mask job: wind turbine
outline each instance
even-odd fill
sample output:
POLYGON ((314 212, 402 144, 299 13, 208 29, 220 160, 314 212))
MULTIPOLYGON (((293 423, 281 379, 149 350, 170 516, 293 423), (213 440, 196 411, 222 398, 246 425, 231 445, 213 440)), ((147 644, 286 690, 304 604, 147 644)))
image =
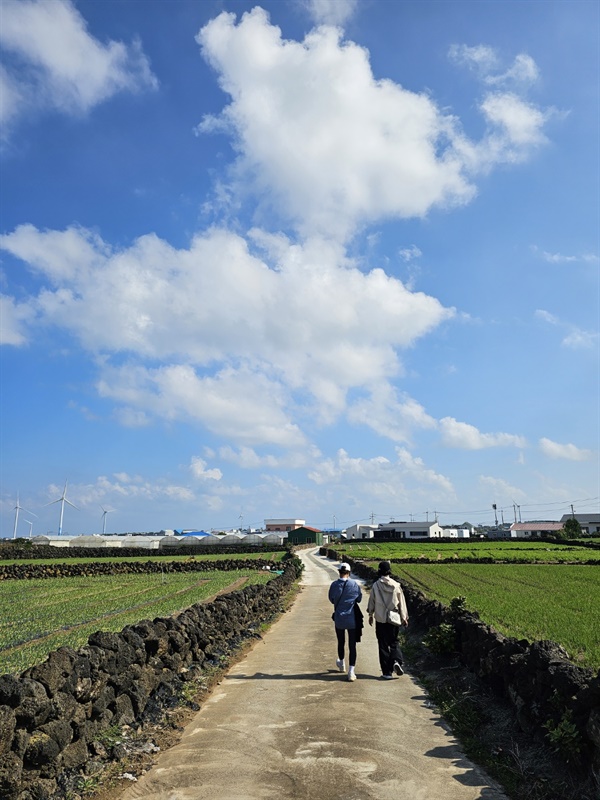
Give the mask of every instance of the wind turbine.
POLYGON ((103 524, 103 528, 102 532, 104 536, 106 529, 106 517, 108 513, 112 513, 113 510, 109 509, 104 509, 104 508, 101 504, 100 508, 101 507, 103 512, 102 516, 103 524))
POLYGON ((66 498, 66 494, 68 481, 66 481, 64 489, 62 494, 60 498, 45 505, 46 506, 61 502, 60 518, 59 520, 58 535, 61 536, 62 535, 62 531, 64 512, 64 504, 66 503, 71 506, 77 510, 80 510, 66 498))
POLYGON ((25 521, 30 527, 29 532, 29 536, 30 540, 32 538, 32 534, 33 522, 29 520, 25 520, 25 521))
POLYGON ((16 539, 18 520, 20 510, 24 510, 28 513, 36 516, 33 512, 28 511, 21 506, 19 500, 19 494, 17 494, 17 498, 16 505, 14 508, 15 512, 15 516, 13 532, 13 539, 16 539))

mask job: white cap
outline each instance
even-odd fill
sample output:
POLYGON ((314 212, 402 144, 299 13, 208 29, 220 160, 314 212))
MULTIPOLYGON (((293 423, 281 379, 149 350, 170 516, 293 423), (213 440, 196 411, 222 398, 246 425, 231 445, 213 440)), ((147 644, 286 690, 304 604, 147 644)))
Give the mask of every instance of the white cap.
POLYGON ((346 562, 342 562, 337 570, 341 572, 346 572, 350 573, 351 569, 350 565, 346 562))

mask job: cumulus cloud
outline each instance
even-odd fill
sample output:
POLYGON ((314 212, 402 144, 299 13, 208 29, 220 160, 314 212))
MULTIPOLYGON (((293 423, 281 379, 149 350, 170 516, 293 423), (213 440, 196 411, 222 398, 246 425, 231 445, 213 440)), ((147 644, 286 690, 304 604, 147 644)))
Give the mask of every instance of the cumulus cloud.
POLYGON ((591 450, 579 448, 573 444, 560 444, 544 437, 539 440, 539 446, 541 451, 547 456, 553 459, 564 459, 574 461, 582 461, 589 460, 593 454, 591 450))
POLYGON ((451 417, 445 417, 438 422, 442 438, 442 442, 445 446, 459 449, 476 450, 494 447, 526 447, 526 441, 523 437, 506 433, 482 433, 474 426, 457 420, 451 417))
POLYGON ((89 34, 85 20, 70 0, 3 0, 0 30, 0 45, 10 57, 6 59, 6 65, 2 77, 2 121, 6 123, 26 110, 53 108, 69 114, 80 114, 121 91, 136 92, 149 88, 156 88, 158 84, 140 44, 137 40, 128 45, 114 40, 104 44, 89 34))
POLYGON ((471 46, 454 44, 449 49, 449 58, 456 63, 463 65, 474 71, 485 84, 492 85, 517 84, 526 85, 535 83, 539 78, 539 69, 533 58, 525 53, 518 54, 511 65, 501 72, 501 57, 496 49, 486 45, 479 45, 471 46))
POLYGON ((422 405, 407 395, 398 396, 396 391, 390 384, 382 383, 372 395, 355 402, 349 408, 348 417, 351 422, 366 425, 379 434, 396 442, 410 442, 412 434, 415 430, 436 428, 436 421, 427 414, 422 405))
POLYGON ((28 305, 38 322, 68 329, 92 354, 131 357, 133 365, 113 370, 110 359, 103 358, 101 393, 125 404, 124 420, 128 425, 145 424, 148 419, 133 412, 177 418, 181 415, 206 423, 214 430, 239 431, 248 426, 246 445, 269 441, 292 446, 305 440, 289 417, 294 392, 313 399, 315 416, 326 423, 345 411, 347 390, 356 387, 367 388, 401 372, 399 352, 455 314, 428 295, 409 291, 401 282, 378 269, 361 273, 336 245, 316 238, 301 245, 254 229, 250 242, 227 230, 213 229, 195 237, 188 249, 176 249, 154 235, 143 236, 126 249, 112 250, 98 237, 80 228, 44 232, 25 224, 0 238, 0 247, 25 262, 42 281, 42 288, 28 305), (145 370, 141 363, 148 359, 162 363, 164 367, 145 370), (263 256, 252 253, 251 243, 263 256))
POLYGON ((311 17, 316 24, 338 25, 342 26, 353 16, 357 9, 358 4, 358 0, 304 0, 304 4, 311 17))
POLYGON ((396 448, 397 460, 391 461, 382 455, 368 459, 360 457, 353 458, 343 449, 338 450, 336 457, 319 462, 308 474, 309 478, 320 486, 337 485, 344 484, 350 493, 354 491, 358 495, 374 493, 378 497, 401 497, 408 487, 422 489, 434 487, 445 496, 453 495, 452 483, 448 478, 426 467, 421 458, 415 457, 405 448, 396 448))
POLYGON ((194 478, 201 480, 211 480, 220 481, 222 477, 222 474, 221 470, 217 468, 207 469, 207 465, 205 461, 197 456, 191 458, 190 471, 194 478))
POLYGON ((19 346, 24 345, 27 341, 27 330, 29 325, 34 318, 35 314, 34 310, 28 303, 18 303, 14 298, 4 295, 0 295, 0 345, 8 345, 19 346))
MULTIPOLYGON (((376 80, 372 73, 367 50, 352 42, 341 41, 339 29, 325 26, 311 31, 302 42, 284 40, 263 9, 257 8, 243 16, 237 25, 234 14, 221 13, 201 30, 197 38, 205 57, 219 74, 220 85, 232 98, 219 120, 232 133, 239 154, 238 178, 252 181, 258 194, 268 194, 273 207, 281 208, 304 235, 324 232, 344 239, 354 232, 356 225, 387 217, 421 217, 433 206, 462 205, 473 197, 475 189, 463 172, 464 165, 455 148, 456 120, 438 109, 427 93, 416 94, 388 80, 376 80)), ((204 120, 200 130, 214 129, 214 118, 204 120)))
POLYGON ((480 484, 487 489, 489 489, 493 498, 504 504, 512 503, 515 499, 525 499, 528 495, 517 487, 513 486, 503 479, 490 476, 485 476, 481 475, 479 479, 480 484))

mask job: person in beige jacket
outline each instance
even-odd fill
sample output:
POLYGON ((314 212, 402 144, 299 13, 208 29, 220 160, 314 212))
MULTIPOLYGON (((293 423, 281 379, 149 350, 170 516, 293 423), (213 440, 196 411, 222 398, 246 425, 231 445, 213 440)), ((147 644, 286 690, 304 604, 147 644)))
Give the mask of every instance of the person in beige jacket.
POLYGON ((408 626, 408 613, 405 599, 401 586, 391 576, 391 565, 389 561, 381 561, 378 568, 378 577, 371 589, 367 607, 369 618, 369 623, 372 627, 375 618, 375 630, 378 643, 379 658, 383 679, 390 680, 394 677, 393 672, 400 677, 404 672, 402 667, 403 657, 398 640, 400 627, 387 621, 387 615, 390 610, 399 612, 403 626, 408 626))

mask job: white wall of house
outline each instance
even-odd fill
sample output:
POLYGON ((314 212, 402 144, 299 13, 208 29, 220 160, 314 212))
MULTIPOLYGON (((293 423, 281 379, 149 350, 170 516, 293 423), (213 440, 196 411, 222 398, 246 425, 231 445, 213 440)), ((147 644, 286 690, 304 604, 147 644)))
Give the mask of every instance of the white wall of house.
POLYGON ((265 531, 290 531, 305 526, 305 520, 299 519, 265 519, 265 531))
POLYGON ((366 524, 355 524, 346 529, 345 533, 346 539, 350 539, 361 540, 375 537, 373 532, 377 530, 377 526, 366 524))
POLYGON ((439 538, 443 537, 443 530, 437 522, 414 522, 416 521, 407 522, 403 521, 399 522, 394 521, 389 523, 379 525, 376 532, 376 537, 379 533, 388 534, 397 534, 395 538, 411 540, 439 538))

